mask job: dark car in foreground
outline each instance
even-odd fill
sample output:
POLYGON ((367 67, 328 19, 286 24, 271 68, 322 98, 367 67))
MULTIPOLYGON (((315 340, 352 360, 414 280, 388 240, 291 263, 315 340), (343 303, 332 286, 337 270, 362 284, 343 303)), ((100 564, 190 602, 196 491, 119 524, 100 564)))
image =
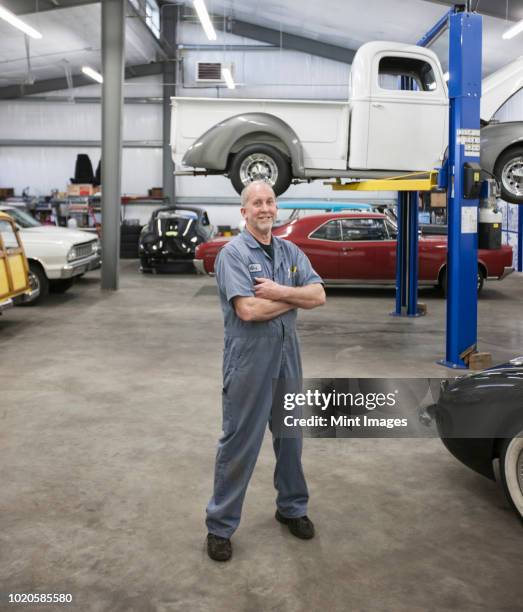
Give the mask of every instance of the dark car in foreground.
POLYGON ((176 270, 176 265, 180 263, 192 264, 196 247, 212 238, 214 231, 205 210, 196 207, 174 206, 166 206, 154 211, 147 225, 143 227, 139 239, 139 255, 142 272, 168 271, 176 270))
POLYGON ((523 357, 518 357, 509 362, 484 371, 442 383, 440 396, 436 404, 428 409, 429 415, 435 419, 440 437, 449 452, 469 468, 490 479, 495 480, 498 472, 506 496, 519 517, 523 519, 523 357))
MULTIPOLYGON (((397 227, 387 215, 370 212, 340 212, 307 216, 293 220, 273 229, 273 234, 296 244, 305 252, 317 272, 328 285, 336 286, 359 285, 385 285, 394 286, 396 281, 396 247, 397 227)), ((447 236, 421 236, 419 240, 419 284, 446 287, 447 236)), ((502 279, 512 271, 512 247, 506 245, 494 250, 478 249, 478 292, 482 287, 485 279, 502 279)), ((214 262, 219 251, 228 240, 217 238, 199 246, 196 251, 194 264, 198 271, 209 274, 214 273, 214 262)))

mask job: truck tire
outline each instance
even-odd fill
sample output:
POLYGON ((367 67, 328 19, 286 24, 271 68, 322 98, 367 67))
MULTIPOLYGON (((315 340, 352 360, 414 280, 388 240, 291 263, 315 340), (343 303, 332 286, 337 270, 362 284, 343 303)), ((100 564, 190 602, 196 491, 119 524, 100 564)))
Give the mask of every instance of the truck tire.
POLYGON ((266 180, 272 187, 277 197, 288 189, 291 181, 291 170, 289 160, 276 148, 270 145, 262 144, 253 144, 245 147, 234 156, 229 168, 229 177, 235 190, 240 194, 244 187, 254 180, 266 180))
POLYGON ((496 162, 494 169, 494 174, 499 182, 501 187, 501 198, 507 202, 518 204, 523 204, 523 146, 516 146, 502 153, 496 162))

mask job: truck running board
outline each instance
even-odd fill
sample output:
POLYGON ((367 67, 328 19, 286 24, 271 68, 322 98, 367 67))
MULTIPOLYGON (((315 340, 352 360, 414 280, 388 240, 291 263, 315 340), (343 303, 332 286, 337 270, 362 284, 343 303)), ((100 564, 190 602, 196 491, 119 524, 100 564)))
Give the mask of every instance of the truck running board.
POLYGON ((399 175, 404 175, 417 171, 397 170, 389 171, 371 170, 324 170, 305 168, 303 174, 304 178, 338 178, 371 179, 375 179, 391 177, 395 177, 399 175))

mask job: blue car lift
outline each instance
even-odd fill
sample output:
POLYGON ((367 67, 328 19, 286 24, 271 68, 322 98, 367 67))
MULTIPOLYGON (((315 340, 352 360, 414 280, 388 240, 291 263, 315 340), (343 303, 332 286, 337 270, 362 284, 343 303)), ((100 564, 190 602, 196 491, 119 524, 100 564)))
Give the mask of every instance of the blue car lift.
MULTIPOLYGON (((437 38, 445 29, 449 28, 449 135, 448 158, 438 177, 438 187, 447 189, 448 204, 447 307, 446 336, 446 358, 437 363, 452 368, 468 368, 469 357, 477 351, 477 309, 478 237, 477 232, 479 199, 464 198, 464 167, 466 163, 480 163, 480 118, 482 43, 482 16, 470 11, 470 0, 466 0, 466 4, 456 5, 443 16, 437 23, 417 44, 425 47, 437 38)), ((334 190, 398 190, 398 224, 396 278, 396 308, 392 314, 399 316, 417 316, 422 313, 417 303, 418 283, 418 192, 432 189, 432 178, 415 180, 412 175, 387 179, 370 180, 358 183, 342 184, 339 178, 330 184, 334 190)), ((520 232, 523 233, 523 213, 520 222, 520 232)))
POLYGON ((478 239, 477 232, 479 199, 464 199, 464 163, 469 162, 479 162, 482 43, 482 19, 480 15, 470 12, 470 1, 466 5, 454 6, 418 44, 425 46, 434 40, 444 29, 449 28, 449 136, 448 159, 440 174, 440 186, 447 188, 448 198, 447 312, 446 358, 438 363, 450 368, 467 368, 469 357, 477 351, 477 309, 478 239))

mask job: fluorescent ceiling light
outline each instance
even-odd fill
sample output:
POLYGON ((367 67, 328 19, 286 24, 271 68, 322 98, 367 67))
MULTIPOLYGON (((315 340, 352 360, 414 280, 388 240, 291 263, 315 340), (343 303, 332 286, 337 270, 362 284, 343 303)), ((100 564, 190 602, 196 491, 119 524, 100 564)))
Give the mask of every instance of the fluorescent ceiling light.
POLYGON ((448 71, 443 74, 443 76, 444 80, 448 82, 449 78, 449 76, 450 76, 448 71))
POLYGON ((517 23, 504 32, 502 36, 503 39, 507 40, 512 38, 523 31, 523 20, 522 20, 517 23))
POLYGON ((216 40, 217 36, 209 16, 204 0, 193 0, 193 4, 206 35, 209 40, 216 40))
POLYGON ((27 24, 10 11, 5 8, 0 6, 0 17, 29 36, 36 39, 42 39, 42 34, 27 24))
POLYGON ((235 89, 236 86, 234 81, 232 75, 230 68, 222 68, 222 77, 226 83, 228 88, 231 89, 235 89))
POLYGON ((103 83, 103 78, 101 74, 95 70, 88 66, 84 66, 83 65, 82 70, 83 73, 99 83, 103 83))

